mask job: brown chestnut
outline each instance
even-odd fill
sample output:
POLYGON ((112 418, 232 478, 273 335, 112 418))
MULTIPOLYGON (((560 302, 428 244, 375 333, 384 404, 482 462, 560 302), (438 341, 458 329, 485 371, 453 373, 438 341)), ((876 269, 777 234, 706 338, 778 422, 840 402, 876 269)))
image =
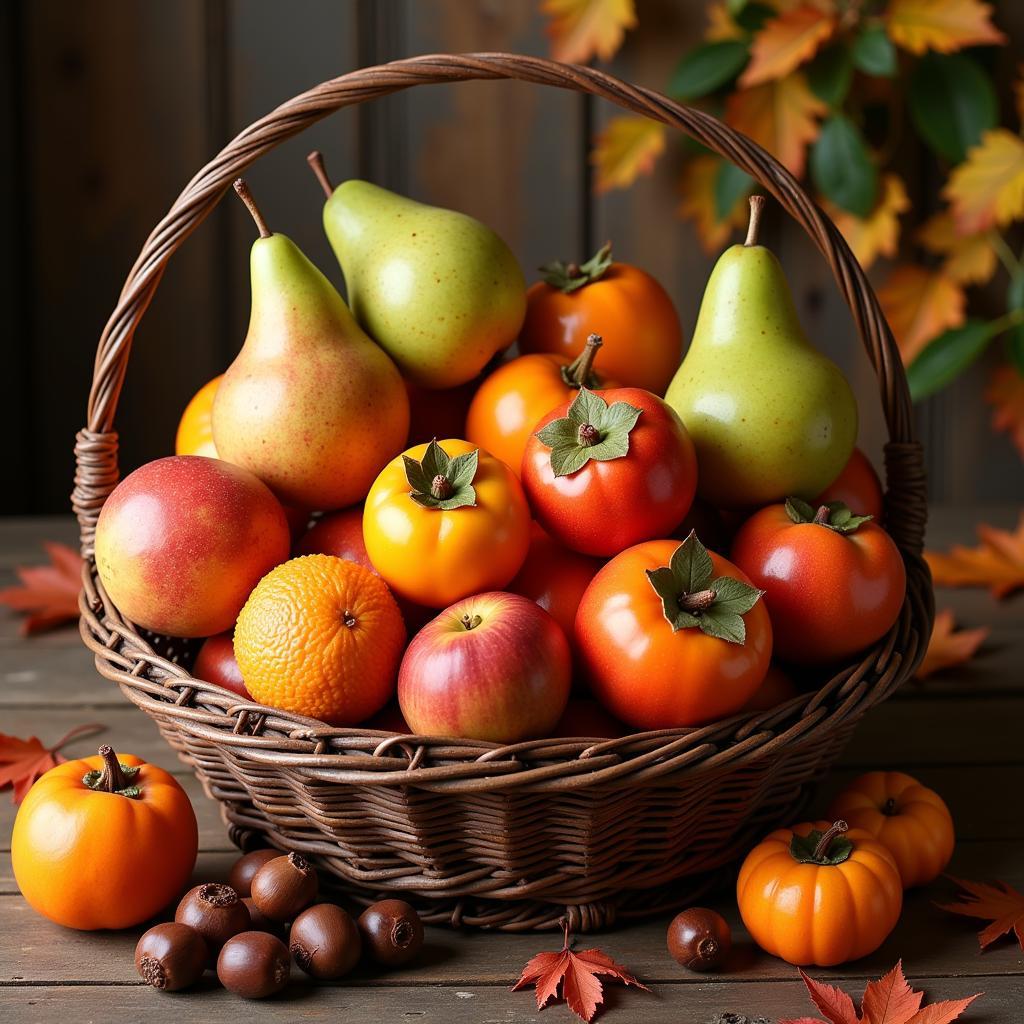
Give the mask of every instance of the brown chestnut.
POLYGON ((202 976, 209 953, 204 939, 193 927, 175 922, 164 922, 149 929, 141 937, 135 950, 135 967, 145 982, 158 990, 175 991, 191 986, 202 976))
POLYGON ((241 997, 251 999, 262 999, 281 991, 288 982, 290 974, 290 958, 288 949, 281 940, 265 932, 255 931, 245 931, 230 938, 221 949, 217 962, 217 974, 220 981, 228 990, 241 997))
POLYGON ((279 922, 273 921, 265 916, 255 905, 251 897, 243 897, 242 901, 245 905, 250 915, 250 930, 263 931, 284 939, 287 933, 287 926, 279 922))
POLYGON ((424 935, 422 923, 415 909, 405 902, 397 899, 387 899, 374 903, 364 911, 357 920, 364 947, 375 962, 386 967, 400 966, 410 961, 421 950, 424 935))
POLYGON ((694 971, 714 970, 721 966, 730 952, 732 941, 729 926, 722 916, 716 912, 705 908, 696 907, 680 912, 669 925, 667 936, 668 950, 674 959, 683 966, 694 971))
POLYGON ((299 967, 308 975, 319 980, 337 980, 348 974, 359 960, 362 946, 359 929, 351 916, 342 908, 333 904, 321 903, 307 908, 292 923, 289 939, 291 953, 299 967))
POLYGON ((202 936, 206 943, 211 963, 216 960, 217 953, 226 941, 233 936, 250 928, 250 917, 247 909, 232 887, 221 883, 205 883, 189 890, 181 900, 175 912, 175 922, 191 926, 202 936))
POLYGON ((318 879, 315 870, 301 854, 293 852, 285 856, 280 855, 264 864, 254 875, 251 882, 251 899, 263 915, 272 920, 282 922, 291 921, 315 900, 318 890, 318 879))
POLYGON ((233 887, 241 898, 250 896, 252 879, 258 870, 266 863, 281 856, 281 851, 273 849, 261 848, 250 852, 240 857, 232 866, 227 883, 233 887))

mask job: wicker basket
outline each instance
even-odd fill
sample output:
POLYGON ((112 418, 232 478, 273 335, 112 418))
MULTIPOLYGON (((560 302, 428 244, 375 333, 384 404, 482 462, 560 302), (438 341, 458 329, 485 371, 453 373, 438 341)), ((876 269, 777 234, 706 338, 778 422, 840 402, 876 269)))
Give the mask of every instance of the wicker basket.
POLYGON ((711 117, 593 69, 509 54, 427 56, 352 72, 300 95, 243 131, 192 179, 144 245, 99 342, 86 426, 77 436, 74 499, 85 557, 81 631, 100 671, 156 721, 163 735, 219 804, 233 840, 243 847, 269 844, 304 851, 358 901, 401 893, 419 906, 427 921, 515 930, 551 928, 566 914, 573 930, 585 931, 673 906, 705 889, 756 836, 798 812, 811 787, 829 768, 861 716, 907 678, 923 654, 933 615, 930 577, 920 556, 927 508, 921 448, 913 439, 910 402, 899 355, 867 279, 839 233, 786 170, 756 144, 711 117), (818 688, 767 713, 740 715, 706 727, 643 733, 612 740, 546 739, 506 746, 335 727, 250 703, 189 675, 190 645, 143 634, 114 607, 96 576, 91 545, 99 509, 118 480, 117 436, 112 427, 133 336, 172 254, 213 209, 233 180, 263 153, 339 108, 415 86, 475 79, 513 79, 588 93, 680 129, 749 173, 806 230, 832 269, 878 377, 890 441, 886 446, 886 522, 906 561, 908 588, 899 621, 876 647, 818 688))

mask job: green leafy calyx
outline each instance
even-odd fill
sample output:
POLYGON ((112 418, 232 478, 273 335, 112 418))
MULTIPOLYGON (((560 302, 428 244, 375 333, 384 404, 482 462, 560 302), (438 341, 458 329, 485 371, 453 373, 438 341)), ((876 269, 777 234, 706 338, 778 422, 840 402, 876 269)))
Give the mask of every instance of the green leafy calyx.
POLYGON ((870 515, 855 515, 843 502, 832 502, 821 505, 816 509, 808 503, 798 498, 790 497, 785 502, 786 513, 794 524, 812 524, 822 526, 841 534, 849 534, 855 532, 859 527, 874 518, 870 515))
POLYGON ((434 439, 430 442, 420 462, 403 454, 406 477, 411 489, 410 498, 425 508, 449 510, 476 505, 476 494, 472 483, 477 471, 479 454, 477 450, 451 458, 434 439))
POLYGON ((598 279, 609 269, 613 262, 611 242, 606 242, 591 258, 582 264, 554 261, 539 267, 545 283, 566 293, 571 293, 598 279))
POLYGON ((132 799, 138 798, 142 791, 134 781, 139 772, 140 766, 130 766, 119 762, 112 748, 105 744, 99 748, 99 754, 104 763, 103 768, 86 772, 82 779, 84 785, 93 791, 113 794, 132 799))
POLYGON ((675 631, 688 628, 698 628, 706 635, 729 642, 744 644, 746 633, 743 615, 751 610, 763 594, 760 590, 732 577, 724 576, 713 578, 713 565, 710 555, 692 531, 672 555, 669 566, 646 571, 650 584, 661 599, 665 617, 675 631))
POLYGON ((848 859, 854 850, 854 844, 841 835, 849 829, 846 821, 838 820, 825 832, 815 829, 802 837, 794 833, 790 845, 791 856, 799 863, 811 863, 824 866, 834 866, 842 863, 848 859))
POLYGON ((551 449, 551 466, 556 477, 571 475, 591 461, 607 461, 625 456, 629 450, 629 436, 642 410, 623 402, 616 402, 610 406, 598 395, 582 387, 564 416, 551 422, 536 434, 542 444, 551 449))

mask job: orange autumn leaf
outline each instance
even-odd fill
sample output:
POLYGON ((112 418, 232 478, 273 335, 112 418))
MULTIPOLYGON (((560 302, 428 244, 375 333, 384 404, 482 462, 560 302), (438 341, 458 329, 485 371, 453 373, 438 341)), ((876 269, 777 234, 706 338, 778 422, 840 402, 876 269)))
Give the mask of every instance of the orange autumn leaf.
POLYGON ((985 524, 978 526, 979 545, 972 548, 957 544, 946 553, 926 551, 925 558, 931 571, 935 586, 971 587, 988 587, 995 598, 1000 599, 1024 587, 1024 513, 1022 513, 1016 530, 1012 532, 998 529, 985 524))
POLYGON ((594 188, 598 194, 616 188, 625 188, 632 184, 639 175, 650 173, 657 158, 665 148, 665 125, 647 118, 636 116, 620 116, 610 120, 595 141, 595 149, 591 156, 591 161, 596 170, 594 188))
POLYGON ((610 59, 621 46, 625 31, 637 24, 634 0, 543 0, 540 11, 550 19, 546 30, 550 40, 554 59, 571 63, 586 63, 595 55, 604 60, 610 59))
POLYGON ((729 97, 725 111, 725 121, 736 129, 746 134, 775 156, 797 177, 802 175, 805 164, 807 146, 818 136, 820 129, 819 119, 827 112, 828 107, 811 92, 802 73, 794 72, 784 78, 739 90, 729 97))
POLYGON ((678 213, 694 222, 700 242, 707 253, 714 254, 721 250, 734 231, 746 225, 748 207, 743 196, 739 197, 728 217, 720 221, 716 214, 715 184, 722 162, 718 157, 707 155, 689 159, 682 170, 681 185, 682 198, 678 213))
POLYGON ((915 678, 922 680, 936 672, 959 665, 971 659, 991 631, 986 627, 963 630, 956 630, 953 612, 949 608, 936 613, 933 631, 929 641, 925 656, 915 672, 915 678))
POLYGON ((930 50, 942 53, 950 53, 968 46, 1006 43, 1006 36, 992 24, 992 6, 979 0, 892 0, 884 14, 888 34, 895 43, 914 54, 921 55, 930 50))
POLYGON ((952 215, 948 212, 934 214, 919 230, 916 238, 931 252, 946 257, 941 268, 950 277, 964 284, 983 283, 991 278, 996 269, 997 259, 991 232, 963 235, 958 232, 952 215))
POLYGON ((988 388, 985 393, 985 398, 993 407, 992 428, 998 432, 1006 432, 1022 457, 1024 459, 1024 377, 1013 366, 1005 365, 997 368, 993 371, 988 388))
POLYGON ((1024 215, 1024 139, 1004 128, 997 128, 984 133, 980 144, 970 149, 966 160, 953 170, 942 194, 950 202, 958 231, 966 236, 998 225, 1003 226, 1024 215))
POLYGON ((27 615, 21 625, 22 635, 29 635, 47 630, 79 618, 78 598, 81 587, 82 559, 77 552, 65 545, 54 542, 44 542, 43 546, 51 560, 49 565, 22 567, 14 569, 22 585, 0 589, 0 603, 27 615))
POLYGON ((708 23, 704 36, 705 41, 712 42, 744 38, 744 31, 735 21, 730 14, 725 0, 712 0, 705 9, 708 23))
POLYGON ((810 3, 804 3, 783 11, 768 21, 757 34, 750 48, 751 61, 739 79, 740 87, 749 87, 785 76, 813 57, 820 47, 833 33, 836 23, 835 18, 823 13, 821 9, 810 3))
POLYGON ((892 257, 896 254, 900 232, 899 215, 910 209, 910 202, 901 178, 894 174, 887 174, 884 178, 878 202, 867 218, 860 218, 828 202, 823 203, 823 207, 843 235, 857 259, 865 269, 869 268, 879 256, 892 257))
POLYGON ((77 726, 71 730, 54 745, 45 748, 36 736, 26 739, 0 733, 0 790, 12 786, 12 803, 20 804, 36 780, 47 771, 66 760, 59 751, 70 742, 87 734, 91 735, 103 730, 103 726, 93 723, 77 726))
POLYGON ((942 910, 993 922, 978 933, 979 946, 984 950, 1002 936, 1013 932, 1020 947, 1024 951, 1024 896, 1005 882, 998 881, 993 885, 960 879, 950 876, 952 881, 964 891, 959 902, 938 905, 942 910))
POLYGON ((930 340, 950 328, 960 326, 965 320, 965 295, 962 285, 940 270, 929 270, 920 266, 903 265, 894 269, 882 286, 878 290, 878 298, 897 342, 905 365, 909 365, 930 340))

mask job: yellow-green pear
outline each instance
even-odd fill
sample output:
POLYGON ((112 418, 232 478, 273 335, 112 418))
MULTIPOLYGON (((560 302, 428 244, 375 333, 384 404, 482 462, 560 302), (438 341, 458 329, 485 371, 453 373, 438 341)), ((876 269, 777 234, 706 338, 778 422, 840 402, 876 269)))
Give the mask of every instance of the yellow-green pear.
POLYGON ((664 397, 683 420, 698 452, 698 494, 716 507, 739 509, 763 505, 794 495, 817 495, 836 478, 852 454, 857 434, 857 406, 851 390, 839 368, 810 344, 801 326, 783 270, 775 255, 757 243, 758 222, 765 197, 751 197, 751 221, 745 244, 732 246, 721 255, 708 281, 690 347, 664 397))
POLYGON ((217 389, 212 412, 213 437, 219 457, 253 471, 284 503, 304 509, 335 509, 362 501, 379 471, 405 446, 410 419, 406 387, 392 360, 360 328, 335 288, 287 236, 270 232, 241 179, 234 184, 261 231, 251 250, 251 316, 245 343, 217 389))
POLYGON ((397 363, 405 377, 421 386, 438 389, 455 387, 476 377, 490 359, 514 341, 526 315, 525 279, 513 254, 497 233, 468 215, 420 203, 362 180, 348 180, 333 189, 318 152, 308 156, 327 196, 322 216, 326 233, 343 271, 349 302, 358 321, 397 363))

